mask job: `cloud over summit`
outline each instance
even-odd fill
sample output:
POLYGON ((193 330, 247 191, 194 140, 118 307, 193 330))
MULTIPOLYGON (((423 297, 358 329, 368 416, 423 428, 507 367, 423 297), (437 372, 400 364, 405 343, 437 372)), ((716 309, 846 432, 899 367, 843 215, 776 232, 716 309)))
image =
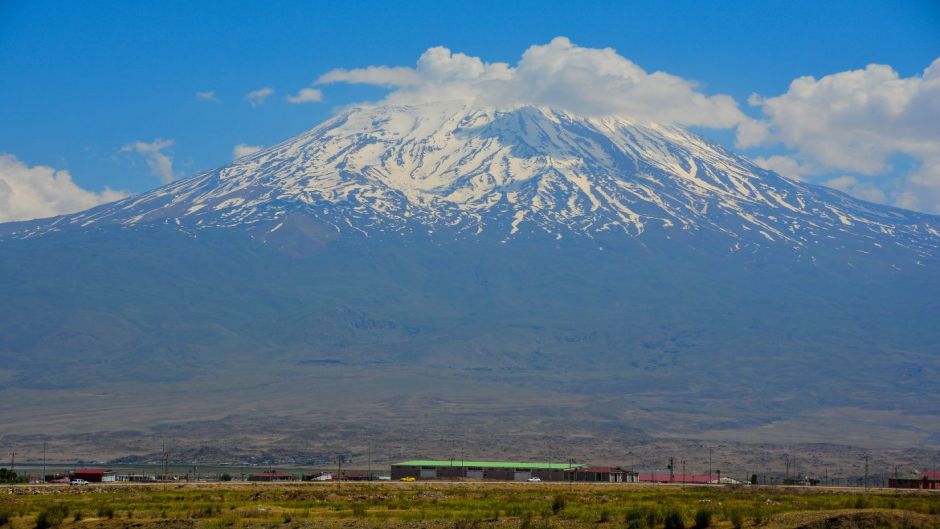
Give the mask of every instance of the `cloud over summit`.
POLYGON ((365 68, 331 70, 318 78, 318 85, 341 82, 385 86, 393 89, 386 99, 390 103, 417 103, 450 100, 474 101, 484 106, 506 106, 529 104, 549 106, 587 115, 622 115, 636 119, 717 128, 733 127, 748 120, 732 97, 724 95, 705 95, 691 81, 663 72, 649 73, 611 48, 597 49, 577 46, 565 37, 557 37, 547 44, 530 46, 515 65, 500 62, 486 63, 482 59, 440 47, 430 48, 421 55, 415 67, 370 66, 365 68))
POLYGON ((377 85, 391 89, 383 102, 405 104, 458 100, 493 108, 528 104, 553 107, 584 115, 618 115, 632 119, 717 129, 736 129, 738 147, 751 149, 757 163, 792 178, 828 183, 864 199, 890 203, 910 209, 940 213, 940 71, 939 58, 920 74, 902 78, 891 66, 872 64, 862 69, 832 73, 819 79, 807 76, 794 79, 786 92, 776 96, 751 96, 749 116, 732 96, 706 93, 693 81, 662 71, 649 72, 611 48, 585 48, 562 36, 546 44, 530 46, 515 64, 492 62, 442 47, 428 48, 412 67, 379 65, 350 69, 335 69, 320 76, 315 84, 347 83, 377 85), (909 159, 911 168, 898 171, 894 163, 898 156, 909 159))

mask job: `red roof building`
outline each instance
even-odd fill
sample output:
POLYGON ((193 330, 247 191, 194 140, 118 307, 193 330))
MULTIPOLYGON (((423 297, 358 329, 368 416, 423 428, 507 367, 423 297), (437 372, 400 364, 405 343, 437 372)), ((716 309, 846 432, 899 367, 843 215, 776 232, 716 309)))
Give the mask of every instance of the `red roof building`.
POLYGON ((77 469, 70 472, 70 479, 81 479, 92 483, 113 482, 117 480, 115 474, 112 470, 104 469, 77 469))
POLYGON ((289 474, 278 472, 273 470, 271 471, 254 474, 248 477, 248 481, 288 481, 292 478, 289 474))

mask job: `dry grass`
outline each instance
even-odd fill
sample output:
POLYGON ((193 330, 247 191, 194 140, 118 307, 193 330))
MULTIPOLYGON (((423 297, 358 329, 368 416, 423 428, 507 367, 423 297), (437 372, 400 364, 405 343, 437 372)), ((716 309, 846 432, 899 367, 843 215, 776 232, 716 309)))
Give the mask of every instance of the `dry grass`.
POLYGON ((474 483, 390 483, 232 484, 0 488, 0 520, 5 529, 37 529, 37 520, 52 521, 48 529, 185 528, 226 529, 231 528, 372 527, 450 527, 462 529, 497 527, 528 529, 555 528, 598 528, 661 529, 668 523, 691 529, 696 521, 710 519, 710 528, 731 529, 735 527, 771 529, 923 529, 940 527, 940 495, 923 492, 873 491, 795 488, 736 488, 621 485, 474 483))

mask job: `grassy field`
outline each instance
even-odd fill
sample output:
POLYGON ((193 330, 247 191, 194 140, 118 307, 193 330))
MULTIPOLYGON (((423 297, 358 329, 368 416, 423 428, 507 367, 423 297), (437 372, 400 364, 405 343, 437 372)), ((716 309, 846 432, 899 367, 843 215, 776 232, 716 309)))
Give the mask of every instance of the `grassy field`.
POLYGON ((557 528, 722 528, 809 529, 940 528, 940 494, 912 491, 748 487, 744 488, 589 484, 435 483, 380 483, 125 485, 72 487, 0 487, 0 527, 12 529, 147 528, 196 528, 389 527, 445 527, 464 528, 507 527, 528 529, 557 528))

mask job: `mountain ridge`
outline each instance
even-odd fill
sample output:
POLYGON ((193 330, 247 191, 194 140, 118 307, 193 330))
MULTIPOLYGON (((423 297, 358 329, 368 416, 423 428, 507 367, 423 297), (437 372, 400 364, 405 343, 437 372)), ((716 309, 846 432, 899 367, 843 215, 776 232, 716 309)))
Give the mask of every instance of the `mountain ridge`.
POLYGON ((679 126, 639 122, 617 117, 584 117, 546 107, 520 106, 506 110, 475 108, 465 104, 353 106, 303 134, 223 166, 114 203, 48 221, 36 221, 6 226, 8 236, 23 238, 54 230, 165 223, 196 231, 210 227, 251 226, 262 240, 282 228, 285 216, 298 212, 339 233, 374 234, 381 232, 437 231, 462 236, 478 236, 485 230, 496 231, 505 242, 524 233, 540 232, 551 237, 603 237, 616 233, 638 238, 650 231, 669 238, 682 231, 713 233, 727 252, 779 245, 810 255, 820 243, 860 253, 883 252, 886 244, 907 255, 903 263, 921 265, 940 256, 940 218, 861 201, 830 189, 791 180, 764 169, 679 126))

